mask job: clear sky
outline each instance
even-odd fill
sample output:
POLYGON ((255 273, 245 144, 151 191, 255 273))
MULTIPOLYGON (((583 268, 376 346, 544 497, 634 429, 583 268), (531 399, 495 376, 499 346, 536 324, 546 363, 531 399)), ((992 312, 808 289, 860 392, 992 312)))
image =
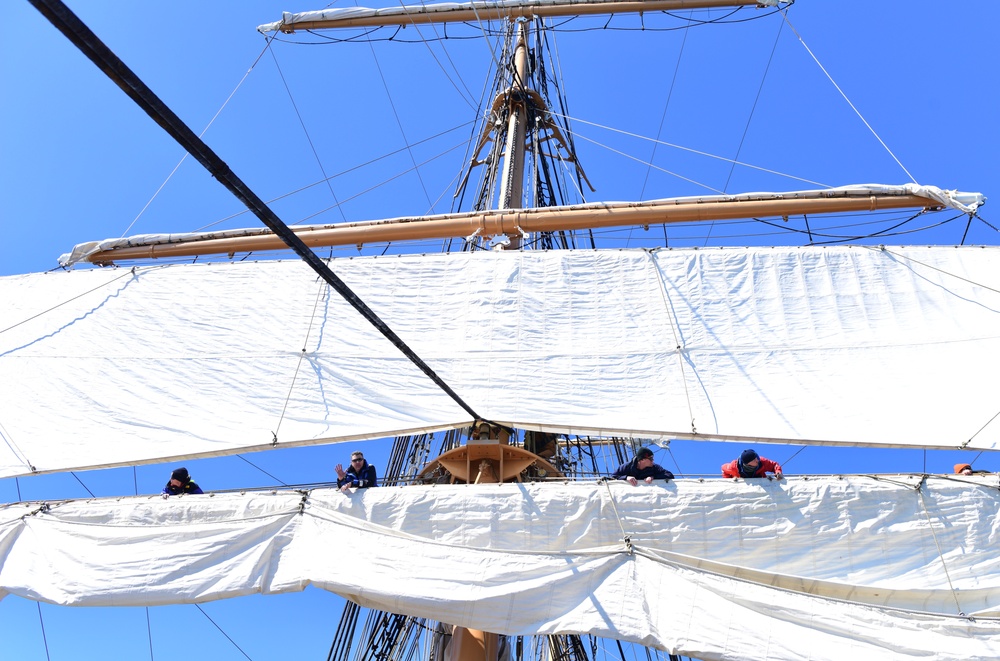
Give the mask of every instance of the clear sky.
MULTIPOLYGON (((1000 176, 1000 74, 996 27, 1000 22, 1000 4, 994 0, 841 2, 798 0, 783 24, 779 17, 674 31, 592 30, 594 23, 568 23, 555 36, 581 163, 597 191, 588 200, 623 200, 870 183, 918 183, 996 195, 1000 176), (782 177, 649 142, 639 135, 792 176, 782 177), (797 39, 796 31, 879 137, 866 127, 797 39)), ((280 19, 281 12, 322 8, 280 5, 270 0, 150 3, 69 2, 70 7, 198 134, 214 119, 203 139, 266 201, 338 174, 333 180, 273 203, 286 223, 374 219, 448 210, 492 54, 480 40, 418 43, 436 33, 430 28, 404 30, 399 37, 417 43, 292 44, 317 38, 283 36, 270 52, 255 26, 280 19)), ((124 235, 257 225, 236 200, 189 158, 170 176, 184 152, 26 1, 6 3, 7 34, 0 44, 0 219, 0 276, 49 270, 75 243, 124 235)), ((156 607, 144 609, 74 609, 43 605, 33 603, 13 596, 0 600, 0 657, 14 659, 143 659, 168 657, 246 658, 209 620, 206 613, 253 659, 325 658, 343 601, 311 588, 305 594, 244 598, 193 606, 156 607)), ((195 479, 210 489, 301 483, 326 482, 350 449, 336 446, 251 455, 185 462, 195 479)), ((778 448, 758 448, 799 473, 913 471, 943 472, 970 456, 954 452, 778 448)), ((156 492, 165 483, 170 467, 162 465, 0 481, 1 502, 156 492)), ((671 230, 671 246, 805 244, 801 235, 733 224, 671 230)), ((674 442, 672 455, 658 450, 657 461, 676 472, 712 474, 741 447, 674 442)), ((960 243, 968 220, 959 218, 936 229, 873 240, 889 244, 960 243)), ((969 226, 964 242, 997 245, 1000 219, 988 204, 969 226)), ((601 234, 602 246, 646 246, 642 231, 601 234)), ((370 442, 364 449, 375 465, 384 466, 387 443, 370 442)), ((983 455, 976 467, 1000 471, 998 457, 983 455)), ((720 19, 722 11, 691 18, 720 19)))

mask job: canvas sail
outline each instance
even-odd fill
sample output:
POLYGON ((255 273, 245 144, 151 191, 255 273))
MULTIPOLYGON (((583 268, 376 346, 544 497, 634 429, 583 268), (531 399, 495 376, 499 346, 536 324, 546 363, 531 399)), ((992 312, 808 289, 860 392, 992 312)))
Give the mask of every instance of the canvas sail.
POLYGON ((988 659, 1000 652, 1000 560, 992 550, 1000 499, 995 477, 827 476, 783 480, 682 480, 633 488, 625 483, 511 484, 474 488, 458 484, 362 490, 346 495, 334 490, 232 494, 161 499, 157 496, 54 503, 19 503, 0 507, 0 592, 62 604, 133 606, 196 602, 248 594, 299 591, 311 584, 342 595, 362 605, 507 634, 589 633, 706 659, 741 658, 745 649, 765 650, 768 659, 815 658, 912 658, 932 649, 939 659, 988 659))
MULTIPOLYGON (((1000 443, 992 376, 1000 372, 1000 274, 996 247, 902 248, 829 247, 672 250, 482 252, 338 260, 332 267, 482 418, 519 428, 653 438, 741 439, 774 442, 993 449, 1000 443)), ((466 413, 299 262, 174 265, 13 276, 0 280, 8 327, 0 336, 0 400, 3 412, 1 476, 129 464, 464 427, 472 422, 466 413)))

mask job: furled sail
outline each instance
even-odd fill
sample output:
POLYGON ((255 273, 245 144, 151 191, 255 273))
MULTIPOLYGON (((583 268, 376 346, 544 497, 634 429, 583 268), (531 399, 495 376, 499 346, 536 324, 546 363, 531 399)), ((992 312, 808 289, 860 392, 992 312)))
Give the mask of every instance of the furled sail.
MULTIPOLYGON (((982 194, 940 189, 936 186, 865 184, 817 190, 749 193, 736 195, 691 196, 636 202, 606 202, 557 207, 494 210, 321 225, 303 225, 292 227, 297 235, 309 246, 355 245, 374 242, 546 232, 591 228, 745 218, 764 216, 785 217, 794 214, 839 213, 899 208, 951 208, 971 215, 987 200, 982 194)), ((282 249, 286 245, 266 227, 258 227, 194 233, 141 235, 81 243, 59 258, 61 266, 71 266, 82 261, 106 264, 117 261, 282 249)))
MULTIPOLYGON (((773 442, 991 449, 1000 445, 994 378, 1000 371, 1000 252, 994 247, 898 248, 828 247, 699 250, 537 251, 415 255, 337 260, 333 269, 483 418, 521 428, 653 438, 751 439, 773 442)), ((468 426, 470 417, 297 260, 179 265, 25 275, 0 279, 6 329, 0 335, 0 476, 141 463, 468 426)))
POLYGON ((258 31, 265 33, 275 31, 293 32, 299 30, 369 26, 402 25, 435 22, 478 22, 503 18, 573 16, 593 14, 633 13, 718 7, 763 6, 777 7, 791 4, 791 0, 500 0, 495 2, 435 3, 378 8, 357 7, 335 8, 295 13, 285 12, 281 21, 258 26, 258 31))
POLYGON ((767 480, 683 480, 633 488, 625 483, 509 484, 475 488, 455 484, 371 489, 346 495, 334 490, 186 496, 165 501, 156 496, 53 503, 21 503, 0 507, 0 592, 62 604, 130 606, 196 602, 248 594, 299 591, 311 583, 367 606, 510 635, 585 632, 706 659, 743 658, 745 649, 765 650, 768 659, 920 658, 991 659, 1000 654, 1000 557, 993 550, 1000 503, 996 477, 829 476, 767 480))

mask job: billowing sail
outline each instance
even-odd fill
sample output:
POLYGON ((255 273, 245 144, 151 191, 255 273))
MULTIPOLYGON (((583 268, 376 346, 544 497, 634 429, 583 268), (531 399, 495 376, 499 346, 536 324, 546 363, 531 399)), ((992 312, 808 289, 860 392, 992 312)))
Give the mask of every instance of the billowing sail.
MULTIPOLYGON (((1000 371, 1000 252, 993 247, 898 248, 828 247, 758 249, 480 252, 337 260, 332 267, 409 346, 482 418, 521 428, 653 438, 751 439, 772 442, 994 449, 1000 444, 994 379, 1000 371)), ((263 261, 38 274, 0 278, 6 328, 0 335, 0 476, 138 463, 468 426, 471 417, 300 262, 263 261)))
POLYGON ((990 659, 1000 654, 1000 559, 993 550, 1000 503, 995 477, 829 476, 782 480, 685 480, 632 487, 623 482, 554 484, 436 485, 361 490, 346 495, 336 490, 186 496, 165 501, 156 496, 40 504, 22 503, 0 507, 0 592, 63 604, 132 606, 196 602, 248 594, 299 591, 311 583, 367 606, 505 634, 589 633, 706 659, 745 658, 747 648, 769 659, 919 658, 990 659))

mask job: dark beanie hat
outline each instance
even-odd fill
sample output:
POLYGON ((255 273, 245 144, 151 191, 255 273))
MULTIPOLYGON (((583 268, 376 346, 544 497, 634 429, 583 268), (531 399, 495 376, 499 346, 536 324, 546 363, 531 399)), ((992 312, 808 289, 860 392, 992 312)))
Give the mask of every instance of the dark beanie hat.
POLYGON ((175 479, 183 483, 189 481, 189 474, 186 468, 182 467, 174 470, 171 474, 171 479, 175 479))
POLYGON ((741 463, 745 464, 758 459, 758 454, 752 449, 747 449, 742 452, 740 458, 741 463))
POLYGON ((641 447, 636 453, 636 459, 653 458, 653 453, 651 449, 647 447, 641 447))

